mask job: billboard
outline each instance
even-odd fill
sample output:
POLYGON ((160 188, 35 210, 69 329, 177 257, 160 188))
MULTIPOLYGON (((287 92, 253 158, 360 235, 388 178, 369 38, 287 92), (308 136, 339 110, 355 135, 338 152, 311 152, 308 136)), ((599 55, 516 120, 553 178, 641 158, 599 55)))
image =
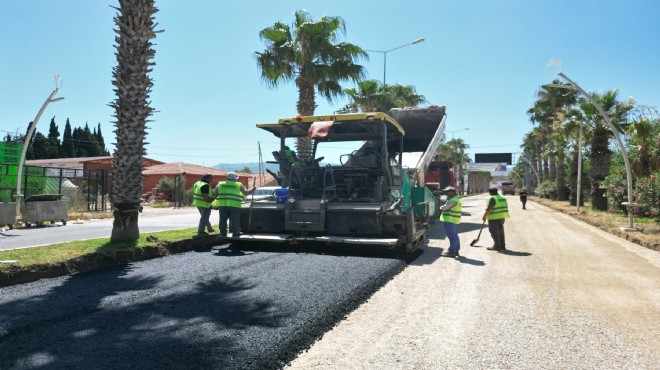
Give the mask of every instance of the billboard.
POLYGON ((508 165, 512 165, 512 153, 476 153, 475 156, 475 163, 502 163, 508 165))

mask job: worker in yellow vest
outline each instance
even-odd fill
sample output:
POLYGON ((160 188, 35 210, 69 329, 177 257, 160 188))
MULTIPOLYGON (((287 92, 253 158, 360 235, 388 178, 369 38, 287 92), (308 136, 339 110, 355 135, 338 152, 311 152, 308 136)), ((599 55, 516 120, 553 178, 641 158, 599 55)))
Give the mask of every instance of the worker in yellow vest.
POLYGON ((510 217, 508 210, 508 206, 506 198, 498 194, 498 188, 492 188, 488 190, 491 198, 488 200, 486 210, 482 218, 482 222, 488 220, 489 231, 494 241, 494 245, 486 249, 490 250, 501 251, 506 249, 504 227, 503 227, 505 219, 510 217))
POLYGON ((202 236, 215 232, 210 222, 211 208, 211 204, 213 200, 210 183, 213 177, 211 174, 205 174, 202 178, 193 185, 193 200, 192 205, 197 207, 200 214, 200 222, 199 220, 197 235, 202 236), (205 232, 205 227, 208 232, 205 232))
POLYGON ((240 236, 240 223, 241 205, 245 194, 252 194, 256 188, 247 189, 238 181, 239 177, 236 173, 231 172, 227 174, 227 180, 219 183, 215 189, 216 199, 213 201, 212 206, 219 209, 220 217, 220 232, 222 236, 227 236, 227 221, 229 220, 231 228, 232 237, 237 238, 240 236))
POLYGON ((452 186, 448 186, 442 190, 446 193, 447 197, 446 203, 440 207, 441 214, 440 219, 443 224, 446 234, 450 244, 448 250, 441 255, 445 257, 458 257, 460 248, 460 240, 458 236, 458 227, 460 223, 462 212, 462 204, 456 193, 456 189, 452 186))

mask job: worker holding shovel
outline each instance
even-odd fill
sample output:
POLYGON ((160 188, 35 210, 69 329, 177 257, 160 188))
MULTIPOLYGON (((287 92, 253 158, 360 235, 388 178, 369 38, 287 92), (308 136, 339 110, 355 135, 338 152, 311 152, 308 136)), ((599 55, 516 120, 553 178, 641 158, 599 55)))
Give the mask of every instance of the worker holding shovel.
POLYGON ((449 186, 442 190, 447 194, 447 201, 440 209, 441 212, 440 219, 444 226, 445 231, 450 243, 448 251, 444 252, 441 256, 448 257, 458 257, 460 248, 460 240, 458 236, 458 226, 460 222, 462 211, 462 205, 456 193, 456 188, 449 186))

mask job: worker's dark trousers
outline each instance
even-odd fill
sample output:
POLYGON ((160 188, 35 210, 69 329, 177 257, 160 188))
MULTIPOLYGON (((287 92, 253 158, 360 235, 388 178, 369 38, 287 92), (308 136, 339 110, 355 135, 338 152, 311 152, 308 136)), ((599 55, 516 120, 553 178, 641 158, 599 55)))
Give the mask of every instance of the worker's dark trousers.
POLYGON ((232 236, 240 236, 240 220, 241 208, 231 207, 220 207, 220 226, 219 224, 220 231, 222 236, 227 236, 227 220, 229 220, 232 234, 232 236))
POLYGON ((489 220, 488 225, 489 231, 494 241, 494 248, 505 248, 505 237, 504 230, 503 226, 505 219, 500 219, 496 220, 489 220))
POLYGON ((202 234, 204 233, 204 229, 206 228, 208 232, 212 232, 213 229, 209 219, 211 214, 211 208, 197 207, 200 214, 200 220, 198 226, 198 234, 202 234))

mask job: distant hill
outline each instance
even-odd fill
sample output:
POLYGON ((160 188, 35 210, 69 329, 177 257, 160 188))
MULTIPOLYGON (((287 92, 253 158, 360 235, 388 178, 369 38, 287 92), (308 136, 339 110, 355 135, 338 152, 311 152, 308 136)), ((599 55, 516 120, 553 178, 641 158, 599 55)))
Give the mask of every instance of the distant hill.
MULTIPOLYGON (((214 168, 230 171, 238 171, 246 167, 250 168, 252 173, 259 173, 259 163, 255 162, 246 162, 242 163, 220 163, 211 167, 214 168)), ((264 163, 264 167, 276 173, 279 169, 279 166, 276 164, 264 163)))

